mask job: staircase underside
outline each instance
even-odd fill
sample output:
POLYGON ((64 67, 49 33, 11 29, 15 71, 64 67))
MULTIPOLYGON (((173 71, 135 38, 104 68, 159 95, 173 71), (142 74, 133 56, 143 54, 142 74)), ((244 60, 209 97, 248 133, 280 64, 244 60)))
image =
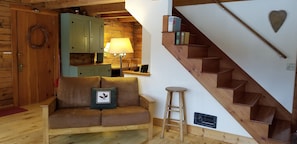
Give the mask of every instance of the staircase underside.
POLYGON ((190 32, 190 45, 175 45, 175 32, 163 32, 162 43, 173 56, 208 90, 217 100, 249 133, 256 141, 262 144, 266 143, 273 144, 290 143, 291 123, 291 114, 279 103, 263 88, 244 71, 234 62, 227 56, 213 43, 177 11, 174 9, 173 13, 182 18, 182 31, 186 31, 190 32))

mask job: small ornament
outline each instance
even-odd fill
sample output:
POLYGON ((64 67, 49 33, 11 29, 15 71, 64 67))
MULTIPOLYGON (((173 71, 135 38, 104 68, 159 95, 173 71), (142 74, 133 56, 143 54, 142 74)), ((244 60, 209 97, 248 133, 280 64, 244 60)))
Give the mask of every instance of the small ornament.
POLYGON ((279 32, 278 31, 286 19, 287 14, 285 10, 278 10, 280 11, 273 10, 275 11, 271 11, 269 15, 269 19, 272 27, 275 32, 279 32))

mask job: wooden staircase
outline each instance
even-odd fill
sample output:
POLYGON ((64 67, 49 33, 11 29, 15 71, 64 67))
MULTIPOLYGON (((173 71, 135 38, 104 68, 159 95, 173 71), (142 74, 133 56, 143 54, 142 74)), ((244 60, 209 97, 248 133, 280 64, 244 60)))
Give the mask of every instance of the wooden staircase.
POLYGON ((218 101, 246 130, 259 144, 286 144, 290 143, 291 125, 291 114, 279 103, 263 88, 233 61, 226 55, 213 43, 204 35, 189 21, 180 13, 174 8, 172 14, 182 18, 182 26, 181 30, 190 32, 190 45, 175 45, 175 32, 163 32, 162 43, 175 58, 213 95, 218 101))

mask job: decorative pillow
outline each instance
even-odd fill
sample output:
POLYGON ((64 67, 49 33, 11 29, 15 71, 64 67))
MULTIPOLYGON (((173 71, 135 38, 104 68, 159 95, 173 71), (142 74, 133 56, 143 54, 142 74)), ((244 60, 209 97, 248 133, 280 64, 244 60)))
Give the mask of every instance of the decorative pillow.
POLYGON ((91 91, 91 108, 94 109, 109 109, 116 108, 117 104, 117 88, 113 87, 109 88, 92 88, 91 91))

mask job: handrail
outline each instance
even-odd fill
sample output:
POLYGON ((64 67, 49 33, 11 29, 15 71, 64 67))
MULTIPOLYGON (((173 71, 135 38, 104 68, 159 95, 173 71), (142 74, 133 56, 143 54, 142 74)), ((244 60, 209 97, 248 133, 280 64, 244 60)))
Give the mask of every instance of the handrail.
POLYGON ((218 0, 213 0, 221 7, 231 15, 242 24, 253 33, 265 43, 269 46, 277 53, 283 58, 285 59, 288 57, 284 54, 272 44, 262 36, 253 29, 247 24, 238 17, 226 7, 218 0))

